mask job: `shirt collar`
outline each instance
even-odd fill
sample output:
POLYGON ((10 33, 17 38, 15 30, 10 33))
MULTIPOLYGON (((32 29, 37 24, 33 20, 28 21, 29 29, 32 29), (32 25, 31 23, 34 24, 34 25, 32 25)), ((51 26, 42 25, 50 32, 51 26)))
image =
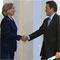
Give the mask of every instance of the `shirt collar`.
POLYGON ((52 19, 56 13, 53 13, 50 17, 51 21, 52 19))

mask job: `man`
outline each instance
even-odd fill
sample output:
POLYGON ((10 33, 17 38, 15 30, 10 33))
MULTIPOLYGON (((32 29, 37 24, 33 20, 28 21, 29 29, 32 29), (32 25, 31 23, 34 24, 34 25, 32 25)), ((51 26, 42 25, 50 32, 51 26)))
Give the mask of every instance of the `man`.
POLYGON ((46 60, 51 57, 56 55, 56 59, 59 59, 60 57, 59 44, 59 20, 60 20, 58 15, 56 14, 57 10, 57 4, 53 1, 47 1, 46 4, 46 15, 49 16, 49 17, 45 19, 41 27, 36 31, 28 36, 23 36, 22 38, 24 41, 29 40, 27 41, 31 41, 31 40, 36 38, 43 34, 44 38, 43 36, 44 39, 43 42, 42 51, 41 49, 41 54, 39 54, 43 57, 40 59, 45 60, 46 60))

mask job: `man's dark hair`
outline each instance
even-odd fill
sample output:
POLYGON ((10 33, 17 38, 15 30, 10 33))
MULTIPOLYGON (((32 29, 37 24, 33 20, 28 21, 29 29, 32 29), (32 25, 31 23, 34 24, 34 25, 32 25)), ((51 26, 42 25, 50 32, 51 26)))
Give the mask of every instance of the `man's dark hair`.
POLYGON ((49 4, 50 8, 54 8, 54 12, 57 12, 57 6, 56 2, 52 1, 47 1, 46 4, 49 4))

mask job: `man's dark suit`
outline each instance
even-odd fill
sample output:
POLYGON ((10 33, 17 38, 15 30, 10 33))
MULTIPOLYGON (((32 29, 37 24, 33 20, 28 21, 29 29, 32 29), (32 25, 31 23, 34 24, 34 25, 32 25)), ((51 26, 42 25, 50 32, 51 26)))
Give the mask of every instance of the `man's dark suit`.
POLYGON ((42 49, 41 52, 40 56, 41 54, 43 58, 48 58, 54 56, 56 53, 57 52, 59 51, 59 16, 56 14, 55 14, 51 22, 50 23, 49 28, 48 25, 48 19, 50 18, 46 18, 43 23, 41 27, 39 28, 40 29, 35 32, 29 35, 30 37, 30 41, 35 38, 43 34, 44 35, 43 39, 44 37, 42 49))
POLYGON ((8 16, 5 16, 2 21, 1 24, 1 57, 2 59, 6 58, 4 59, 9 59, 9 55, 8 57, 9 53, 11 56, 10 56, 12 60, 14 56, 14 54, 15 50, 16 52, 17 46, 17 40, 20 40, 21 36, 19 35, 17 35, 17 27, 13 19, 12 21, 8 16))

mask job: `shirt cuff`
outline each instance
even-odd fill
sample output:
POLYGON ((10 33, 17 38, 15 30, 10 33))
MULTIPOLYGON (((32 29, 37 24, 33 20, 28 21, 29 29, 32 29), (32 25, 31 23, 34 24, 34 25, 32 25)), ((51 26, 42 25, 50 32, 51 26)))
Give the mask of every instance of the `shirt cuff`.
POLYGON ((30 40, 30 36, 26 36, 28 37, 28 42, 30 40))

